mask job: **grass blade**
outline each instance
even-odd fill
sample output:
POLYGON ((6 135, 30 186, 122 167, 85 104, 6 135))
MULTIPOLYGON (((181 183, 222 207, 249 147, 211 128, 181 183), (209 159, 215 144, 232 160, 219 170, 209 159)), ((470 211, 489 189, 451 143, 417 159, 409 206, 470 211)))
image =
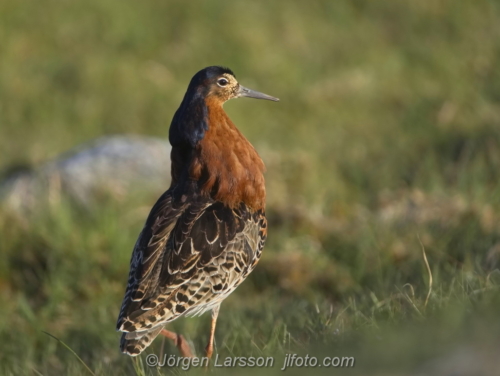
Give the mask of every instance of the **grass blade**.
POLYGON ((89 372, 91 375, 96 376, 95 374, 88 366, 78 355, 74 350, 70 348, 67 344, 58 338, 48 332, 42 331, 45 334, 53 338, 63 345, 66 349, 70 351, 81 363, 89 372))

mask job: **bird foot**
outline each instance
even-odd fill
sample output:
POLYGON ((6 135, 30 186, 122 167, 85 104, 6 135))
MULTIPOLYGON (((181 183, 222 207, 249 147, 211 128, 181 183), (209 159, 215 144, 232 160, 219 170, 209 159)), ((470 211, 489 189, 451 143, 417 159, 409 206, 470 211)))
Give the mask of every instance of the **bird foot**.
POLYGON ((167 338, 171 339, 175 344, 182 356, 185 357, 193 358, 195 356, 191 350, 190 346, 186 340, 183 336, 173 332, 164 329, 159 333, 161 334, 167 338))

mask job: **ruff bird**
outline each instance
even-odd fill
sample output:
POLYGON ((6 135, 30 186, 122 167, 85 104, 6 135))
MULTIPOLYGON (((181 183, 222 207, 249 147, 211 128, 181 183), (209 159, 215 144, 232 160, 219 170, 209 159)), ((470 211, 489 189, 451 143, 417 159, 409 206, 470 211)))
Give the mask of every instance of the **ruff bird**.
POLYGON ((122 352, 132 356, 138 356, 160 333, 174 341, 183 356, 192 356, 192 352, 184 337, 163 329, 166 324, 180 317, 198 315, 211 310, 212 316, 208 343, 204 352, 208 358, 212 357, 216 323, 220 305, 253 270, 260 258, 267 234, 267 224, 265 214, 265 200, 264 163, 252 145, 235 126, 223 109, 223 104, 231 98, 247 97, 275 101, 279 99, 241 86, 230 69, 212 65, 196 73, 191 80, 186 93, 170 124, 169 139, 171 146, 171 185, 153 207, 139 236, 132 253, 128 282, 117 324, 117 330, 123 332, 120 345, 122 352))

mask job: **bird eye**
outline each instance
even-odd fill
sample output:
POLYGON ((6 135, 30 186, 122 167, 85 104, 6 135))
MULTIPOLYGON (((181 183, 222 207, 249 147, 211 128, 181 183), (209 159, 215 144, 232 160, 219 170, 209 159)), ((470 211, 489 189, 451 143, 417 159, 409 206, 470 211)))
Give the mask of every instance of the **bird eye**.
POLYGON ((228 80, 224 78, 220 78, 217 82, 218 85, 222 87, 226 86, 228 84, 228 80))

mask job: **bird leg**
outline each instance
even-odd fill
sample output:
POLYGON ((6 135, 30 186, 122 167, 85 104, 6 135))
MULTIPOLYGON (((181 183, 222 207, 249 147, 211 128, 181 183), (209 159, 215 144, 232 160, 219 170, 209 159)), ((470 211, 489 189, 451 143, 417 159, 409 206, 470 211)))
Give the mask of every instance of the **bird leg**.
POLYGON ((218 305, 218 306, 212 309, 212 318, 211 323, 209 340, 205 350, 206 357, 209 359, 212 357, 213 352, 213 348, 216 324, 217 319, 219 311, 220 305, 218 305))
POLYGON ((161 329, 163 330, 159 333, 161 334, 167 338, 172 340, 175 344, 179 350, 179 351, 183 357, 188 357, 193 359, 194 355, 191 350, 189 345, 183 336, 165 329, 161 329))

